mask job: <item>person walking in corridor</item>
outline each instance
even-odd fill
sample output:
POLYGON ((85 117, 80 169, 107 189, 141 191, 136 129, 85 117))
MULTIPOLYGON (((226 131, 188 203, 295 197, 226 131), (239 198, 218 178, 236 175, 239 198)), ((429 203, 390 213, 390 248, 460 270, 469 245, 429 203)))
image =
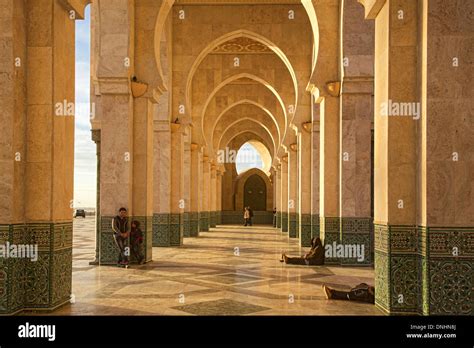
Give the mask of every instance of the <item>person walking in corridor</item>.
POLYGON ((119 209, 119 213, 112 221, 112 229, 114 233, 114 239, 119 250, 118 262, 116 263, 120 266, 128 266, 129 261, 128 259, 129 253, 128 240, 130 232, 127 214, 127 209, 123 207, 119 209))
POLYGON ((250 224, 249 220, 250 222, 250 213, 247 206, 246 208, 245 206, 244 211, 244 226, 248 226, 250 224))
POLYGON ((250 206, 247 207, 249 214, 249 225, 252 226, 252 220, 254 213, 253 215, 253 211, 250 206))

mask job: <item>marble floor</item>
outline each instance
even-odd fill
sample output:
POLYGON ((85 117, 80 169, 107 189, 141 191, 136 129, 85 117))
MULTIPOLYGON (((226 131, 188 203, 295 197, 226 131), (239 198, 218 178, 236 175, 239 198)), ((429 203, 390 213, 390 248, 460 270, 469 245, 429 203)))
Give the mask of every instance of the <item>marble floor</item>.
POLYGON ((383 315, 374 305, 342 301, 326 300, 321 289, 323 283, 343 290, 362 282, 374 284, 374 272, 372 268, 286 265, 278 261, 283 251, 296 256, 304 253, 296 241, 270 227, 262 226, 247 227, 239 226, 222 226, 200 234, 199 238, 186 238, 182 247, 153 248, 153 262, 125 269, 112 266, 91 266, 88 262, 94 259, 94 218, 74 219, 73 291, 73 302, 51 313, 53 315, 383 315))

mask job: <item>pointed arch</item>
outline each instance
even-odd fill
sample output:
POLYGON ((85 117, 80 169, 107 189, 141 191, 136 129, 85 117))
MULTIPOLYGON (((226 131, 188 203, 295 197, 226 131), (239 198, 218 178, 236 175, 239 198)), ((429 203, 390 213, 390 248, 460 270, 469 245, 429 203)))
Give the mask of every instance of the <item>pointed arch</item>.
POLYGON ((298 84, 295 71, 289 60, 282 50, 274 43, 265 37, 249 30, 240 29, 226 34, 216 39, 207 45, 204 49, 198 56, 191 67, 186 82, 186 106, 189 108, 191 104, 189 99, 190 97, 192 81, 199 66, 206 56, 216 47, 230 40, 240 37, 248 38, 256 41, 266 46, 274 52, 283 62, 289 72, 293 82, 295 97, 295 109, 298 102, 298 84))
POLYGON ((220 119, 221 119, 231 110, 236 107, 240 105, 252 105, 260 109, 272 119, 277 131, 278 137, 278 142, 277 140, 278 147, 282 140, 280 128, 278 123, 274 115, 266 108, 260 104, 254 101, 247 99, 242 99, 232 104, 227 107, 220 113, 211 127, 211 133, 210 144, 213 144, 213 140, 215 131, 220 119))
MULTIPOLYGON (((285 118, 285 122, 286 126, 283 132, 282 139, 283 139, 286 133, 287 128, 288 124, 288 118, 287 111, 285 107, 284 103, 280 95, 273 86, 263 79, 255 75, 247 73, 241 73, 230 77, 221 82, 211 93, 208 97, 203 107, 201 115, 201 130, 204 140, 207 145, 207 141, 204 136, 204 129, 205 125, 204 121, 206 112, 209 104, 216 94, 224 87, 232 82, 243 78, 247 78, 255 81, 263 85, 269 89, 273 93, 277 99, 282 109, 285 118)), ((272 117, 276 120, 272 113, 272 117)))

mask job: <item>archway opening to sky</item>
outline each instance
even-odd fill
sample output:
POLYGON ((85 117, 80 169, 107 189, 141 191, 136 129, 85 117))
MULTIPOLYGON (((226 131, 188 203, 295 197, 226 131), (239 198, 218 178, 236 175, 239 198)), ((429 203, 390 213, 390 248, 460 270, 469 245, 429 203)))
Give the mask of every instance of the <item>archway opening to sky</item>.
POLYGON ((247 142, 241 146, 237 153, 236 160, 236 170, 238 175, 248 170, 253 168, 257 168, 262 170, 266 172, 266 164, 259 149, 253 144, 251 142, 247 142))
POLYGON ((74 183, 74 200, 73 204, 75 209, 84 209, 88 211, 93 211, 96 207, 97 181, 96 146, 91 138, 90 125, 90 118, 95 116, 95 108, 90 105, 90 72, 91 50, 91 5, 87 5, 85 12, 85 20, 76 20, 75 65, 75 146, 74 183))

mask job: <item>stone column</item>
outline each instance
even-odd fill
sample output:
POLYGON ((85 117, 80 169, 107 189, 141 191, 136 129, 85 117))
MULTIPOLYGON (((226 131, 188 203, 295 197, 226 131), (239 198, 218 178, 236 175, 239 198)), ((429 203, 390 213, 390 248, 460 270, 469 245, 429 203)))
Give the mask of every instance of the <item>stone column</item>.
POLYGON ((100 140, 101 136, 100 129, 94 129, 90 132, 92 133, 91 138, 95 142, 96 146, 96 171, 97 175, 96 186, 96 212, 95 216, 96 222, 95 220, 96 236, 95 240, 96 244, 95 255, 95 259, 88 264, 95 265, 99 265, 100 253, 100 219, 100 168, 101 159, 100 152, 100 140))
POLYGON ((101 23, 93 29, 94 42, 100 43, 100 52, 95 51, 93 46, 93 65, 95 69, 93 73, 96 77, 93 100, 96 104, 97 114, 94 123, 99 124, 101 131, 101 168, 99 180, 100 184, 100 229, 99 233, 100 245, 100 264, 117 264, 118 253, 111 226, 111 221, 117 214, 120 207, 128 208, 129 217, 133 217, 133 176, 134 108, 130 82, 130 71, 134 65, 134 51, 133 42, 134 32, 133 25, 134 15, 129 2, 125 0, 120 0, 113 3, 101 3, 100 10, 101 23), (124 57, 129 58, 129 64, 124 64, 124 57))
MULTIPOLYGON (((140 226, 144 234, 144 242, 142 245, 142 251, 146 261, 152 261, 152 241, 153 219, 153 183, 153 121, 155 105, 150 98, 143 97, 134 99, 133 136, 133 187, 132 191, 133 209, 133 215, 132 219, 140 222, 140 226)), ((135 262, 134 256, 131 254, 131 261, 135 262)))
POLYGON ((319 189, 320 181, 320 131, 319 110, 320 104, 315 103, 313 98, 312 118, 311 149, 312 147, 311 158, 311 237, 320 237, 320 206, 319 202, 320 196, 320 191, 319 189))
POLYGON ((158 247, 164 247, 169 246, 170 236, 170 208, 171 204, 170 200, 171 194, 171 170, 170 166, 171 162, 171 133, 170 124, 166 114, 160 116, 163 119, 154 121, 154 203, 153 228, 153 246, 158 247))
POLYGON ((28 258, 0 258, 0 314, 13 314, 25 309, 38 310, 52 310, 70 301, 72 278, 72 226, 74 155, 74 115, 67 109, 75 103, 74 84, 74 73, 75 59, 74 48, 69 48, 75 37, 75 22, 69 18, 69 14, 58 1, 37 2, 33 1, 7 1, 2 2, 0 14, 1 29, 0 34, 1 49, 0 60, 0 119, 2 127, 0 145, 0 244, 26 244, 36 246, 38 252, 36 260, 28 258), (54 30, 58 26, 62 30, 54 30))
MULTIPOLYGON (((16 244, 28 239, 29 233, 25 218, 25 202, 26 172, 28 164, 26 150, 28 145, 25 133, 28 128, 36 128, 27 125, 27 111, 30 116, 34 110, 36 115, 35 121, 48 124, 52 123, 52 105, 51 86, 48 86, 48 94, 36 103, 45 102, 45 106, 32 107, 26 104, 27 64, 27 19, 25 2, 10 0, 3 2, 0 17, 1 28, 0 37, 2 44, 0 59, 0 117, 2 133, 0 144, 0 244, 16 244), (21 61, 21 67, 13 64, 18 57, 21 61)), ((25 273, 35 262, 26 259, 0 258, 0 286, 2 293, 0 297, 0 315, 7 315, 19 312, 25 307, 25 293, 34 294, 22 278, 25 273)), ((50 229, 45 229, 44 236, 49 239, 51 234, 50 229)), ((50 75, 44 69, 37 74, 50 75)), ((45 144, 50 154, 50 140, 45 144)), ((38 7, 36 13, 37 19, 41 20, 38 7)), ((51 77, 44 82, 51 85, 51 77)), ((41 124, 40 133, 46 127, 41 124)), ((51 47, 47 47, 44 51, 50 52, 51 47)), ((30 275, 30 280, 34 281, 34 275, 30 275)), ((50 248, 45 248, 47 253, 51 252, 50 248)), ((39 145, 35 153, 42 149, 39 145)), ((40 96, 38 89, 34 92, 40 96)), ((50 15, 45 20, 52 19, 50 15)), ((49 161, 51 156, 45 156, 49 161)), ((47 293, 48 288, 42 291, 47 293)), ((48 25, 40 20, 43 25, 48 25)), ((40 274, 39 277, 47 277, 40 274)))
POLYGON ((299 176, 298 181, 300 183, 298 196, 299 200, 298 207, 299 233, 301 246, 306 247, 311 246, 311 190, 312 170, 311 166, 312 128, 311 122, 302 124, 301 130, 298 135, 299 176))
POLYGON ((218 167, 218 169, 216 173, 216 186, 217 184, 216 193, 216 224, 218 225, 222 224, 222 180, 224 173, 224 166, 222 165, 218 167))
POLYGON ((183 190, 182 194, 184 201, 183 226, 183 237, 190 237, 191 235, 191 184, 191 180, 193 173, 191 172, 192 168, 191 163, 191 153, 190 132, 188 127, 187 127, 184 137, 184 145, 183 172, 184 170, 183 179, 183 190))
MULTIPOLYGON (((339 98, 328 95, 321 99, 319 108, 320 114, 320 181, 319 185, 320 193, 320 236, 324 245, 336 243, 340 243, 339 194, 339 98)), ((329 264, 339 263, 339 259, 332 257, 326 257, 325 262, 329 264)))
POLYGON ((169 246, 180 246, 183 242, 183 217, 185 202, 183 198, 184 184, 184 125, 173 123, 171 125, 171 186, 170 229, 170 235, 169 246))
POLYGON ((288 155, 282 156, 281 169, 281 226, 282 232, 288 232, 288 203, 289 199, 288 198, 288 155))
POLYGON ((217 201, 216 199, 217 191, 216 166, 215 164, 211 164, 210 183, 210 192, 209 190, 210 196, 210 227, 216 227, 216 215, 217 207, 216 205, 217 201))
POLYGON ((372 96, 372 86, 373 82, 369 80, 355 82, 348 80, 343 82, 343 92, 341 96, 340 122, 341 142, 340 171, 340 203, 341 245, 356 245, 365 251, 361 258, 347 256, 339 260, 344 264, 371 264, 373 220, 371 216, 371 160, 371 133, 373 109, 372 96))
POLYGON ((190 237, 197 237, 199 234, 199 217, 201 208, 200 206, 201 196, 201 192, 202 184, 201 186, 202 176, 202 155, 199 148, 199 144, 193 143, 191 145, 191 171, 192 179, 190 180, 191 188, 191 203, 190 201, 191 208, 191 212, 189 213, 190 221, 190 237))
POLYGON ((282 202, 281 193, 282 190, 281 185, 281 165, 276 166, 275 175, 275 192, 276 192, 275 196, 276 218, 276 228, 281 228, 281 206, 282 202))
POLYGON ((340 100, 340 137, 341 141, 340 168, 340 204, 341 244, 346 245, 356 245, 362 254, 362 247, 364 252, 359 258, 354 255, 345 257, 340 259, 342 264, 372 264, 373 232, 372 205, 371 193, 372 175, 371 169, 372 161, 371 131, 373 118, 373 67, 374 33, 373 23, 364 19, 364 8, 355 2, 345 2, 342 21, 342 59, 343 75, 340 100), (364 44, 356 43, 354 39, 356 35, 364 44))
POLYGON ((374 101, 375 117, 374 121, 375 133, 375 174, 374 181, 375 217, 375 273, 376 305, 386 311, 393 313, 415 313, 419 312, 420 280, 418 270, 421 265, 417 256, 418 246, 416 222, 416 121, 411 117, 404 117, 390 114, 383 109, 394 104, 418 102, 417 83, 417 56, 419 48, 417 44, 418 30, 418 3, 399 0, 389 0, 384 2, 377 15, 372 10, 370 15, 377 16, 375 23, 375 96, 374 101), (399 19, 401 9, 403 19, 399 19))
POLYGON ((288 157, 288 214, 289 212, 288 221, 288 230, 290 238, 298 238, 298 222, 297 218, 298 206, 298 160, 298 147, 297 143, 295 143, 290 145, 290 151, 288 157))
POLYGON ((209 157, 207 156, 203 156, 202 169, 203 167, 202 183, 201 187, 203 188, 201 196, 202 200, 202 209, 200 219, 200 231, 209 231, 210 205, 210 196, 209 192, 210 188, 210 170, 211 170, 210 166, 209 157))

